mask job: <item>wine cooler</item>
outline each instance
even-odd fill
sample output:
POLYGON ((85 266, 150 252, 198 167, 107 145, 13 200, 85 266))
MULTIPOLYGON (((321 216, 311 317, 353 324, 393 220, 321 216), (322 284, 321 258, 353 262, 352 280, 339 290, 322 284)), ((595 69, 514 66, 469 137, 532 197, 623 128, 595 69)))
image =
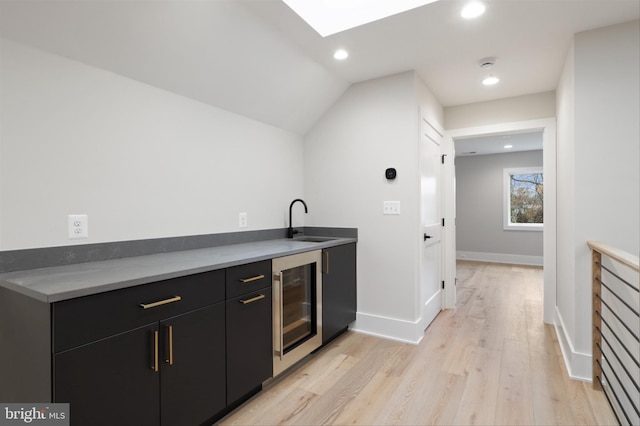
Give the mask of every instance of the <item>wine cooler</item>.
POLYGON ((322 345, 322 295, 321 250, 317 250, 273 259, 273 338, 274 356, 273 360, 274 376, 285 370, 322 345))

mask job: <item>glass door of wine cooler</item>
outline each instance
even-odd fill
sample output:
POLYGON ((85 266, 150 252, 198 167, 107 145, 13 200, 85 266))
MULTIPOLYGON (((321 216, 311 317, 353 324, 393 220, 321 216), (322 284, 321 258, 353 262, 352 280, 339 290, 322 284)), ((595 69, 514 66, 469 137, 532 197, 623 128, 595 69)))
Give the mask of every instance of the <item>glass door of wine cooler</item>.
POLYGON ((315 296, 314 292, 316 284, 313 275, 313 264, 307 264, 282 271, 283 280, 282 285, 282 298, 283 322, 282 326, 283 340, 283 348, 285 355, 293 347, 316 333, 315 318, 316 314, 315 309, 315 296))
POLYGON ((316 349, 321 345, 322 291, 321 258, 321 250, 273 259, 273 295, 274 357, 274 376, 316 349))

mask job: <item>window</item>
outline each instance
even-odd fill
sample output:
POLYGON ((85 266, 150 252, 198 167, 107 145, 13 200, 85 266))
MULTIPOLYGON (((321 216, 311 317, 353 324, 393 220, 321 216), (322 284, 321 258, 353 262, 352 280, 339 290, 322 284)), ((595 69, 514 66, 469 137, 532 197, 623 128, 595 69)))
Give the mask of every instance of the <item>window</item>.
POLYGON ((532 167, 530 168, 514 168, 504 169, 504 230, 528 230, 543 231, 543 198, 544 192, 542 167, 532 167))

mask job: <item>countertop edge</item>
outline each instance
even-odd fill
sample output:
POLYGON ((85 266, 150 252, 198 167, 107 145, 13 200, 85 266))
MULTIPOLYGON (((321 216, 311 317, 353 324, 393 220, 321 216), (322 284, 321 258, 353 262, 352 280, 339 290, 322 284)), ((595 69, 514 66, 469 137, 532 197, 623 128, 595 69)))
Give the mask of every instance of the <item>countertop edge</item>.
POLYGON ((48 304, 109 291, 122 289, 180 277, 222 269, 265 260, 357 242, 357 238, 338 238, 327 241, 319 242, 309 242, 281 239, 181 251, 78 264, 21 271, 0 274, 0 287, 16 292, 48 304), (202 256, 207 250, 213 256, 224 251, 235 250, 252 246, 257 247, 264 246, 261 254, 253 254, 242 257, 234 256, 222 261, 201 262, 196 265, 184 268, 162 268, 161 262, 166 265, 167 260, 202 256), (78 274, 85 278, 97 277, 100 283, 67 290, 53 291, 49 293, 37 289, 49 277, 60 286, 64 276, 72 276, 78 274), (130 274, 122 273, 123 277, 108 280, 103 276, 119 271, 119 264, 134 270, 130 274), (136 273, 134 268, 136 263, 144 264, 139 269, 153 269, 154 262, 158 262, 156 268, 159 273, 136 273), (274 247, 293 243, 298 247, 269 249, 269 243, 273 243, 274 247), (90 272, 94 265, 99 272, 90 272))

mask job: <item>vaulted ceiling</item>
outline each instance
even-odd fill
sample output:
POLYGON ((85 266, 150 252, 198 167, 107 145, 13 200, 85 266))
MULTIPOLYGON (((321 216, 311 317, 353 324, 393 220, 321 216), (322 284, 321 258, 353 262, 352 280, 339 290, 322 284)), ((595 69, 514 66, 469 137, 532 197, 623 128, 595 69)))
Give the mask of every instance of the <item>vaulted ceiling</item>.
POLYGON ((414 69, 444 107, 547 91, 555 88, 574 33, 636 19, 640 16, 640 1, 630 0, 488 0, 486 13, 476 20, 466 21, 460 18, 461 0, 442 0, 359 27, 323 38, 279 0, 0 0, 0 33, 3 37, 76 60, 303 135, 352 83, 414 69), (478 61, 487 55, 497 58, 491 72, 501 77, 501 83, 485 88, 479 82, 488 72, 478 66, 478 61), (332 58, 333 51, 340 46, 351 52, 348 60, 337 62, 332 58))

